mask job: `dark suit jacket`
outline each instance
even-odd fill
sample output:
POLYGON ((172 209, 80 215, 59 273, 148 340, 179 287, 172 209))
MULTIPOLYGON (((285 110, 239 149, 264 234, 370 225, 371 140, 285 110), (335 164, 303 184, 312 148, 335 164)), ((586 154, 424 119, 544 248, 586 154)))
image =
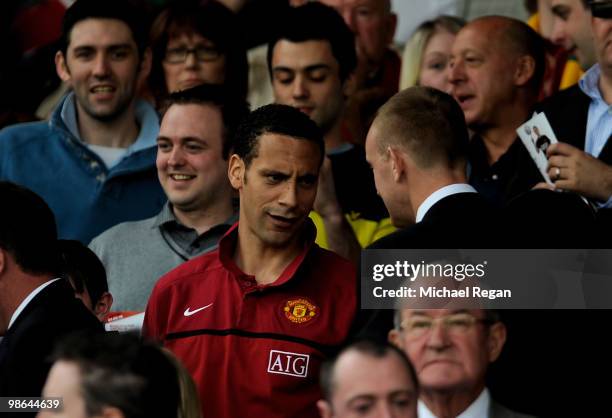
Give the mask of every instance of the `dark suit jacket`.
MULTIPOLYGON (((57 342, 64 336, 74 331, 87 329, 103 332, 102 324, 83 304, 80 300, 74 297, 74 292, 68 283, 63 280, 58 280, 45 288, 33 298, 21 313, 6 333, 0 344, 0 396, 40 396, 50 365, 48 358, 57 342)), ((24 418, 26 414, 16 414, 24 418)))
MULTIPOLYGON (((424 217, 422 221, 407 228, 399 230, 373 243, 367 249, 440 249, 440 252, 428 251, 427 257, 443 257, 452 256, 447 250, 467 248, 496 248, 489 239, 492 234, 496 211, 477 193, 458 193, 443 198, 431 207, 424 217)), ((386 342, 388 332, 393 326, 393 310, 362 310, 358 319, 358 338, 368 338, 386 342)))
POLYGON ((369 248, 374 249, 408 249, 445 248, 449 249, 456 248, 487 248, 492 247, 490 240, 492 235, 492 225, 495 221, 495 211, 478 193, 458 193, 444 198, 434 204, 426 214, 421 222, 386 236, 372 244, 369 248))
MULTIPOLYGON (((545 113, 556 135, 558 140, 568 143, 584 151, 589 106, 592 100, 577 85, 559 92, 545 100, 536 106, 536 111, 545 113)), ((608 141, 598 158, 608 164, 612 164, 612 141, 608 141)))

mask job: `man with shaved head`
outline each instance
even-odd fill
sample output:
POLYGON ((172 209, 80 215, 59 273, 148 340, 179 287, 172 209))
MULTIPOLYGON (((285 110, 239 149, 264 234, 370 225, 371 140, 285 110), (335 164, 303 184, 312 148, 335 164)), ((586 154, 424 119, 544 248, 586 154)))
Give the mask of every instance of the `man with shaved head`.
POLYGON ((355 142, 362 143, 370 123, 377 108, 398 91, 401 60, 395 51, 390 48, 392 44, 397 24, 397 16, 392 12, 390 0, 318 0, 321 2, 336 9, 355 36, 355 45, 358 61, 357 67, 353 79, 353 91, 348 100, 345 122, 346 127, 355 142))
POLYGON ((471 166, 470 183, 494 204, 502 205, 508 200, 529 189, 542 178, 515 131, 530 115, 532 108, 537 100, 545 68, 543 41, 538 34, 521 21, 501 16, 489 16, 473 20, 459 32, 452 49, 450 81, 452 86, 451 93, 461 106, 468 126, 474 134, 470 142, 469 161, 471 166))

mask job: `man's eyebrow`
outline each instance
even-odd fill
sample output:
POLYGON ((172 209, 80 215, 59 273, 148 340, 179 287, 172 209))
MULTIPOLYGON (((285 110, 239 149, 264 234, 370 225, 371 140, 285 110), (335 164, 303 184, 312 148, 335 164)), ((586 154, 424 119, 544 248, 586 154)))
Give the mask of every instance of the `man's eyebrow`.
POLYGON ((290 175, 284 172, 278 170, 262 168, 259 171, 260 174, 265 176, 272 175, 280 176, 288 178, 290 175))
POLYGON ((306 180, 313 181, 317 179, 318 178, 317 174, 313 173, 308 173, 298 176, 298 181, 306 180))
POLYGON ((94 50, 99 48, 102 49, 108 50, 127 49, 133 49, 133 45, 129 43, 121 43, 119 44, 114 44, 103 46, 99 46, 90 44, 86 44, 78 45, 74 46, 73 50, 77 51, 78 50, 94 50))
POLYGON ((563 14, 568 12, 568 10, 567 6, 563 5, 556 5, 551 8, 551 12, 555 15, 557 16, 561 16, 563 14))
POLYGON ((310 72, 318 70, 330 70, 331 66, 321 63, 317 63, 319 64, 314 64, 307 66, 303 68, 292 68, 284 66, 277 66, 273 67, 272 72, 290 72, 292 73, 300 71, 310 72))
POLYGON ((357 394, 349 399, 346 405, 350 405, 355 402, 363 400, 364 401, 375 401, 376 399, 377 398, 373 395, 369 394, 357 394))
POLYGON ((274 72, 290 72, 292 73, 296 71, 297 70, 288 67, 282 66, 276 66, 272 68, 273 73, 274 72))
POLYGON ((331 68, 329 65, 321 63, 322 64, 315 64, 307 66, 304 70, 308 72, 325 69, 324 70, 332 69, 331 68))

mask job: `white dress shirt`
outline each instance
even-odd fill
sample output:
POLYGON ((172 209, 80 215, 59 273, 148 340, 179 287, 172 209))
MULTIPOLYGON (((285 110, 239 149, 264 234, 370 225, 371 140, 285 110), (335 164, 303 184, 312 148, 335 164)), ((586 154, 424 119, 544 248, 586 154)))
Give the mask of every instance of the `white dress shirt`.
POLYGON ((14 312, 10 320, 7 330, 8 330, 28 304, 30 303, 33 298, 45 288, 58 280, 62 280, 59 278, 55 278, 57 279, 50 280, 42 284, 33 290, 21 303, 14 312))
POLYGON ((416 223, 421 222, 424 217, 431 207, 444 198, 454 194, 463 193, 477 193, 477 191, 470 185, 466 183, 458 183, 442 187, 433 193, 425 199, 419 207, 416 214, 416 223))
MULTIPOLYGON (((455 418, 488 418, 489 414, 491 399, 488 389, 485 388, 474 402, 465 410, 455 418)), ((419 400, 418 405, 418 418, 437 418, 427 407, 424 402, 419 400)))

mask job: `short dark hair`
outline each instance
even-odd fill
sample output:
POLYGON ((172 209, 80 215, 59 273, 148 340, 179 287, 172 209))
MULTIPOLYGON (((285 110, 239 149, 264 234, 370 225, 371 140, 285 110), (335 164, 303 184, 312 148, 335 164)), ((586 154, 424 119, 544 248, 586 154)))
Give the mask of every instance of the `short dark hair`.
POLYGON ((344 354, 351 351, 355 351, 378 359, 386 357, 390 355, 397 355, 400 359, 411 379, 417 393, 419 386, 417 375, 414 367, 405 353, 395 346, 387 342, 364 339, 353 343, 344 348, 333 358, 323 363, 320 372, 320 384, 324 399, 331 401, 334 389, 334 371, 339 358, 344 354))
POLYGON ((61 273, 64 278, 71 281, 75 289, 76 293, 81 294, 87 290, 93 306, 98 302, 104 293, 108 292, 108 285, 105 267, 95 253, 86 246, 80 242, 75 240, 59 240, 59 249, 62 263, 61 268, 61 273))
POLYGON ((162 102, 162 117, 172 105, 182 105, 191 104, 210 105, 219 108, 222 116, 223 124, 223 144, 222 155, 224 159, 227 159, 230 152, 233 148, 233 142, 236 130, 241 121, 249 114, 249 105, 241 94, 226 84, 221 85, 209 84, 203 84, 188 89, 170 94, 162 102))
POLYGON ((62 361, 75 363, 80 371, 81 391, 84 399, 87 416, 99 415, 104 407, 111 406, 120 409, 127 418, 176 418, 180 396, 177 370, 160 348, 151 342, 143 341, 135 334, 104 333, 100 334, 77 333, 66 338, 59 343, 52 356, 52 361, 62 361))
POLYGON ((62 23, 60 43, 60 48, 65 56, 70 42, 70 38, 73 27, 81 21, 92 18, 111 19, 119 20, 125 23, 130 29, 138 50, 139 56, 142 59, 144 51, 147 46, 148 17, 130 0, 78 0, 66 10, 62 23))
POLYGON ((46 274, 55 275, 59 272, 59 260, 57 248, 57 228, 54 214, 42 198, 30 190, 10 182, 0 181, 0 233, 0 247, 12 255, 22 270, 28 273, 38 275, 46 274))
POLYGON ((357 64, 354 35, 336 10, 318 2, 314 2, 297 7, 287 9, 278 21, 279 25, 274 36, 269 43, 267 56, 268 68, 272 77, 272 58, 274 47, 280 40, 285 39, 291 42, 298 43, 313 40, 322 40, 330 43, 332 53, 339 65, 339 76, 341 81, 345 81, 354 70, 357 64))
POLYGON ((239 126, 236 133, 234 144, 234 151, 244 162, 247 168, 255 157, 257 157, 259 140, 262 135, 268 133, 274 133, 286 135, 297 139, 311 141, 319 147, 321 157, 320 164, 322 164, 324 156, 324 144, 322 130, 307 115, 290 106, 278 104, 269 104, 256 109, 247 116, 239 126))
POLYGON ((422 168, 429 168, 435 165, 443 164, 451 168, 466 164, 469 144, 469 136, 463 111, 458 104, 450 95, 430 87, 411 87, 396 94, 379 109, 374 123, 377 129, 382 131, 377 144, 379 152, 383 152, 389 145, 397 145, 408 151, 418 166, 422 168))
POLYGON ((193 33, 201 35, 212 42, 225 57, 225 84, 235 89, 237 94, 246 100, 248 89, 248 63, 245 43, 237 30, 238 18, 233 12, 223 5, 215 1, 190 1, 178 1, 171 3, 157 15, 152 24, 149 36, 153 54, 153 58, 149 84, 154 95, 159 98, 168 93, 162 62, 165 56, 168 42, 172 37, 193 33))

